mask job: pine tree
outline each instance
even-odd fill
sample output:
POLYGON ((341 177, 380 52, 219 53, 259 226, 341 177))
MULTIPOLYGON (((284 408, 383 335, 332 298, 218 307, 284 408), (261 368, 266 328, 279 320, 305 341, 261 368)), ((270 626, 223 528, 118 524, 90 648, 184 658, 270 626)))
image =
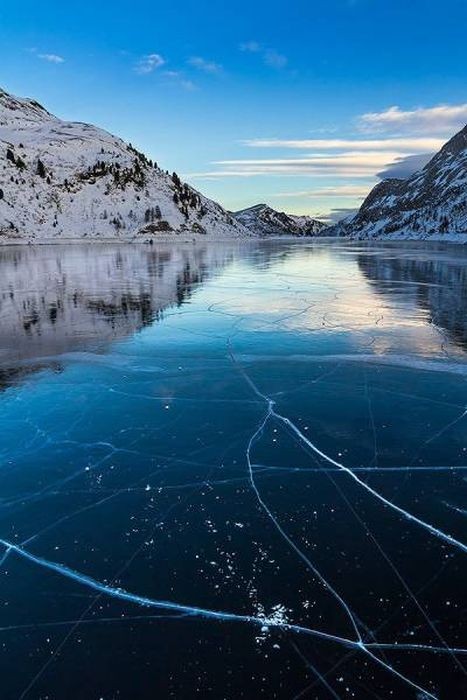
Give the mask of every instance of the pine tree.
POLYGON ((13 163, 15 163, 15 157, 13 151, 9 148, 8 147, 6 154, 6 158, 13 163))
POLYGON ((160 220, 162 217, 161 210, 158 204, 155 208, 155 218, 160 220))
POLYGON ((38 175, 42 178, 45 178, 46 176, 46 172, 45 167, 43 163, 39 158, 37 164, 37 169, 36 171, 38 175))

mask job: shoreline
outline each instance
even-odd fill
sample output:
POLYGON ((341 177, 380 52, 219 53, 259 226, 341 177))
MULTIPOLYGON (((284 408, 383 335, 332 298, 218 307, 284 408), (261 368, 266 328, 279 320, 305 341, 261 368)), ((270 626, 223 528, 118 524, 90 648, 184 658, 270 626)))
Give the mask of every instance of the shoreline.
POLYGON ((186 244, 209 243, 240 243, 270 240, 308 241, 315 240, 338 240, 334 238, 327 238, 320 236, 301 236, 285 235, 257 236, 253 234, 249 236, 226 236, 204 235, 190 236, 174 233, 141 240, 137 238, 123 238, 112 237, 108 238, 94 237, 81 237, 26 239, 20 238, 5 240, 0 240, 0 247, 23 246, 62 245, 91 244, 102 244, 155 245, 162 243, 182 243, 186 244))
POLYGON ((307 236, 281 235, 256 235, 234 237, 228 236, 202 235, 191 236, 181 233, 173 233, 142 240, 134 237, 130 238, 73 237, 29 239, 21 238, 0 239, 0 249, 3 248, 19 246, 24 247, 49 246, 54 245, 61 246, 86 244, 97 245, 152 245, 172 243, 192 244, 205 243, 246 243, 264 241, 294 241, 303 243, 316 242, 337 243, 342 241, 360 243, 377 244, 386 242, 401 243, 444 243, 458 245, 467 245, 467 233, 445 234, 434 234, 416 237, 412 236, 408 237, 391 234, 380 237, 326 236, 321 235, 307 236))

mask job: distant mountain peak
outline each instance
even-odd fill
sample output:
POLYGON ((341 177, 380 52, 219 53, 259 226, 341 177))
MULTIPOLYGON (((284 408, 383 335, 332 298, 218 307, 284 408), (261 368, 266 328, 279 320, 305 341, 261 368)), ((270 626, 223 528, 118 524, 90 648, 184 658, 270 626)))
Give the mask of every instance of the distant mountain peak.
POLYGON ((288 214, 277 211, 265 203, 261 203, 234 213, 234 217, 254 234, 265 236, 282 235, 305 236, 311 236, 319 234, 327 225, 309 216, 301 216, 288 214))

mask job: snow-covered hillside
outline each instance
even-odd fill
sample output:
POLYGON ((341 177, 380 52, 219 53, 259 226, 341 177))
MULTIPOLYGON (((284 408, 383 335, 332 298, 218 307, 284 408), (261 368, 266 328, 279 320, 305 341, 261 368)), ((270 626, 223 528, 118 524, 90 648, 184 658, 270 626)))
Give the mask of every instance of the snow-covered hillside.
POLYGON ((220 206, 180 181, 176 174, 170 175, 122 140, 94 126, 82 123, 62 121, 48 112, 34 100, 19 98, 0 90, 0 243, 85 238, 91 240, 115 239, 146 240, 181 234, 187 239, 203 235, 213 238, 236 238, 249 236, 249 232, 220 206))
POLYGON ((327 231, 326 235, 347 235, 359 238, 400 238, 417 239, 429 237, 462 242, 467 242, 467 125, 463 130, 453 137, 424 168, 407 179, 391 179, 381 182, 371 191, 357 214, 327 231))
POLYGON ((272 235, 312 236, 321 232, 326 226, 321 222, 309 216, 300 216, 292 215, 277 211, 265 204, 259 204, 234 213, 234 217, 254 234, 263 236, 272 235))

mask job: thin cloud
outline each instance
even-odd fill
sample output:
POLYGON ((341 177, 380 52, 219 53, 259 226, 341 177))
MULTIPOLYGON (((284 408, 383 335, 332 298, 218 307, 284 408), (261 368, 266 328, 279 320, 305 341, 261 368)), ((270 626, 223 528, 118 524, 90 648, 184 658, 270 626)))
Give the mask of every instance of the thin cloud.
POLYGON ((195 91, 197 88, 196 84, 193 81, 185 79, 182 79, 179 84, 184 89, 190 92, 195 91))
POLYGON ((398 159, 376 175, 381 179, 395 178, 402 179, 406 179, 416 172, 424 168, 427 163, 431 160, 435 153, 427 153, 407 156, 403 158, 398 159))
POLYGON ((216 170, 201 172, 191 172, 184 175, 185 179, 190 178, 204 180, 219 180, 231 178, 237 178, 270 177, 275 176, 282 177, 304 177, 337 178, 367 179, 375 176, 374 168, 363 169, 337 168, 333 170, 329 169, 321 169, 312 166, 299 169, 295 167, 284 166, 275 168, 271 167, 265 168, 260 167, 247 169, 216 170))
POLYGON ((288 198, 317 198, 321 199, 326 198, 359 198, 363 199, 367 196, 371 188, 376 183, 364 186, 356 185, 343 185, 302 191, 277 193, 272 195, 273 197, 288 198))
POLYGON ((358 208, 335 208, 330 210, 330 212, 322 217, 328 225, 332 225, 349 218, 354 216, 358 212, 358 208))
POLYGON ((350 151, 336 154, 317 154, 299 158, 249 159, 216 161, 212 164, 218 169, 200 173, 191 173, 190 177, 202 179, 216 179, 233 177, 296 176, 312 176, 359 179, 363 178, 367 180, 376 178, 377 174, 411 154, 400 152, 366 152, 350 151))
POLYGON ((239 47, 241 52, 258 53, 262 50, 261 46, 258 42, 254 41, 249 41, 247 42, 241 43, 239 47))
POLYGON ((179 71, 167 70, 162 73, 165 77, 177 83, 179 86, 188 91, 193 91, 197 89, 195 83, 185 77, 183 73, 179 71))
POLYGON ((467 103, 457 105, 441 105, 429 108, 419 108, 405 111, 395 105, 384 111, 367 113, 360 116, 357 123, 362 132, 405 134, 409 133, 416 134, 424 133, 449 135, 462 128, 467 122, 467 103))
POLYGON ((142 75, 150 74, 159 68, 165 65, 166 61, 161 55, 156 53, 152 53, 145 56, 136 64, 135 68, 135 72, 142 75))
POLYGON ((250 41, 239 44, 240 51, 260 55, 264 64, 269 67, 278 70, 284 69, 288 64, 288 59, 286 56, 275 49, 263 46, 263 45, 256 41, 250 41))
POLYGON ((275 69, 282 69, 286 67, 288 63, 287 57, 280 53, 274 50, 265 50, 263 57, 264 62, 266 65, 275 69))
POLYGON ((416 138, 357 139, 303 139, 293 140, 271 139, 249 139, 241 142, 246 146, 256 148, 276 148, 310 150, 340 150, 349 148, 368 151, 381 150, 393 151, 397 149, 402 149, 416 152, 437 151, 443 146, 445 139, 441 138, 416 138))
POLYGON ((207 60, 202 57, 198 56, 194 56, 189 58, 187 62, 189 65, 203 72, 210 74, 220 74, 224 68, 220 64, 207 60))
POLYGON ((216 161, 214 164, 223 167, 233 167, 237 169, 260 168, 273 170, 283 168, 294 168, 299 172, 304 168, 329 169, 342 168, 361 169, 365 170, 384 167, 391 163, 410 154, 401 152, 369 152, 349 151, 344 153, 334 154, 316 154, 299 158, 250 159, 216 161))
POLYGON ((55 64, 62 64, 66 61, 65 60, 62 56, 55 54, 49 53, 46 53, 42 54, 38 54, 38 58, 47 62, 55 64))

